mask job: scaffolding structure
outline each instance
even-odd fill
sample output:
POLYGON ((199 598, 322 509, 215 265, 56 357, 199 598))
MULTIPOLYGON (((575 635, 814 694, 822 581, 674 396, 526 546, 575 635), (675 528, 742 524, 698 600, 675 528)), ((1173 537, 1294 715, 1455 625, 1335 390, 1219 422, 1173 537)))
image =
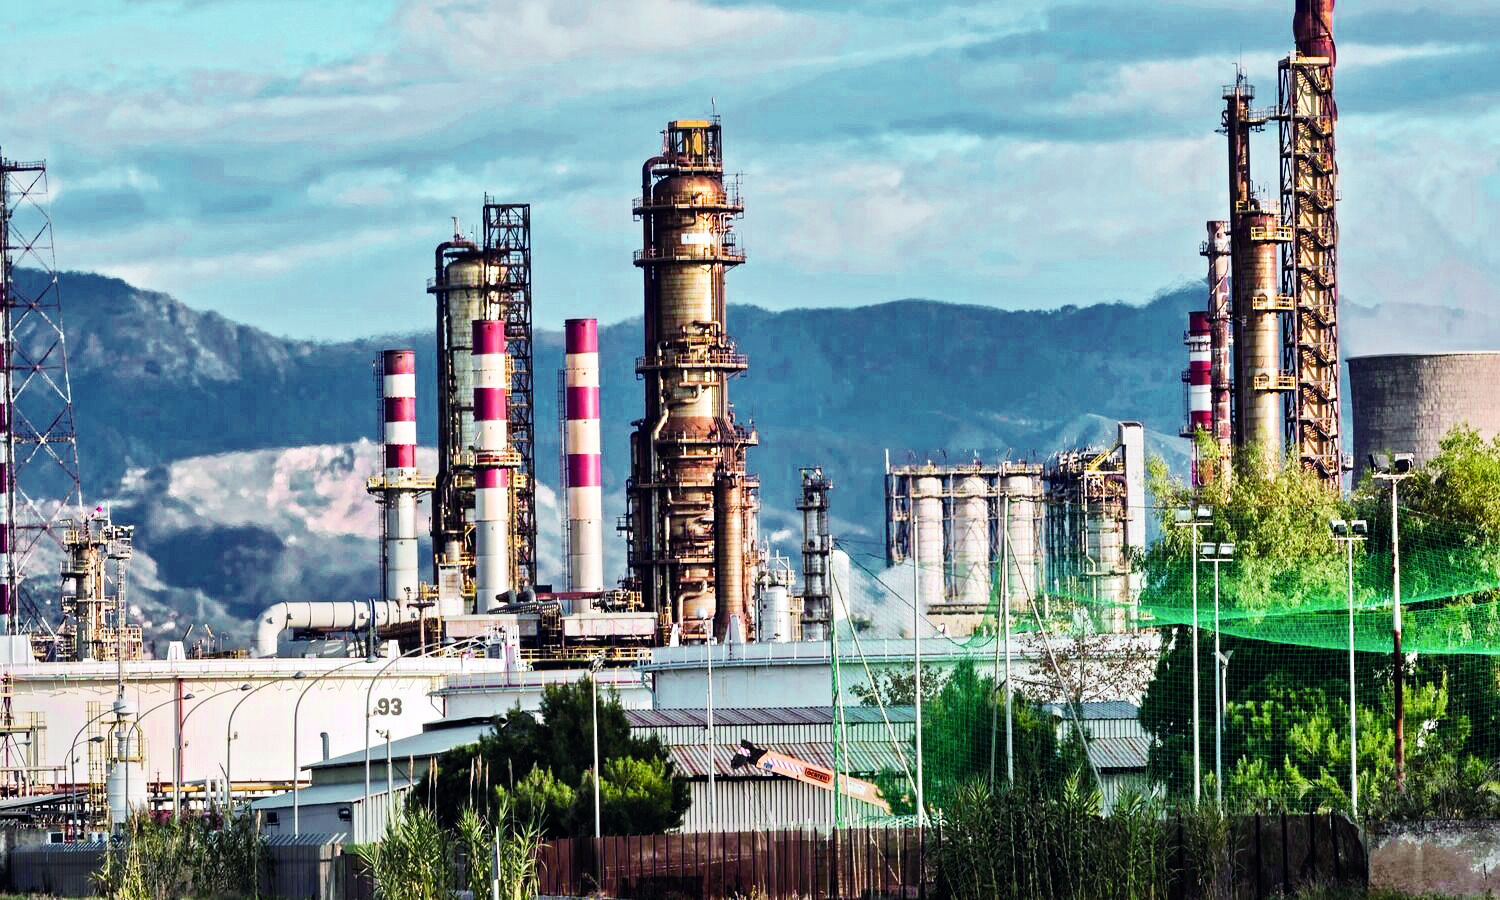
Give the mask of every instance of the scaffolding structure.
POLYGON ((33 795, 52 791, 61 780, 56 769, 42 767, 42 760, 46 758, 45 747, 46 718, 44 712, 30 712, 19 718, 13 710, 14 679, 10 672, 0 674, 0 796, 9 797, 33 795))
POLYGON ((802 551, 803 579, 801 628, 806 640, 826 636, 834 618, 831 579, 832 538, 829 521, 829 494, 833 487, 832 481, 825 476, 821 467, 801 469, 802 496, 796 507, 804 516, 804 531, 802 551))
POLYGON ((1287 394, 1285 406, 1286 444, 1302 463, 1325 481, 1338 485, 1344 469, 1340 430, 1336 204, 1338 200, 1332 58, 1324 56, 1306 56, 1299 52, 1281 61, 1279 71, 1279 107, 1282 223, 1291 240, 1282 253, 1281 293, 1291 298, 1292 312, 1284 321, 1283 368, 1295 378, 1295 390, 1287 394))
POLYGON ((0 523, 0 552, 4 553, 3 586, 7 596, 0 613, 9 613, 5 625, 12 633, 45 632, 51 628, 28 581, 42 563, 37 557, 45 540, 60 545, 59 523, 82 512, 82 495, 76 432, 48 198, 46 162, 7 160, 0 154, 0 354, 0 377, 4 382, 0 406, 4 444, 0 488, 4 490, 4 521, 0 523), (14 276, 21 267, 33 270, 33 275, 21 281, 14 276))

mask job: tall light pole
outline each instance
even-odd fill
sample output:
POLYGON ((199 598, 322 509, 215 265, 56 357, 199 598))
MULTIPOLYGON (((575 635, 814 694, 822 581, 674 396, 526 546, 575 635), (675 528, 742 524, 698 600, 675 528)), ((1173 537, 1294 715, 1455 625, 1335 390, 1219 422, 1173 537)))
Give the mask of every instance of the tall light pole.
MULTIPOLYGON (((301 703, 308 691, 324 679, 342 670, 369 662, 368 658, 359 658, 329 670, 311 679, 299 694, 294 709, 292 742, 293 750, 293 776, 291 780, 291 787, 293 796, 294 836, 300 835, 300 766, 298 728, 301 703)), ((368 743, 368 724, 367 726, 367 745, 368 743)))
POLYGON ((242 684, 235 687, 229 688, 213 693, 188 710, 177 723, 175 739, 173 769, 173 817, 180 816, 180 797, 183 762, 184 736, 187 722, 193 713, 207 702, 215 697, 234 692, 247 692, 251 690, 250 684, 242 684))
MULTIPOLYGON (((914 645, 914 676, 915 776, 915 797, 917 813, 917 825, 921 841, 926 839, 923 831, 926 815, 924 785, 922 687, 921 636, 922 601, 921 584, 920 541, 913 526, 910 541, 913 565, 912 634, 914 645)), ((836 704, 840 698, 834 698, 836 704)))
POLYGON ((1220 651, 1220 566, 1233 560, 1235 546, 1231 543, 1217 543, 1205 542, 1198 548, 1203 561, 1211 563, 1214 569, 1214 639, 1216 719, 1215 728, 1215 780, 1216 802, 1219 808, 1223 807, 1222 781, 1223 777, 1222 743, 1228 657, 1220 651))
POLYGON ((1410 453, 1398 453, 1391 456, 1390 466, 1380 467, 1372 454, 1370 461, 1374 479, 1386 481, 1391 485, 1391 526, 1393 590, 1394 721, 1396 788, 1404 793, 1405 757, 1404 718, 1404 656, 1402 650, 1402 624, 1400 570, 1398 483, 1413 474, 1414 456, 1410 453))
MULTIPOLYGON (((70 774, 70 781, 72 796, 73 820, 73 838, 75 841, 80 830, 80 802, 78 798, 76 775, 76 757, 74 753, 77 743, 77 735, 69 752, 70 774)), ((102 735, 96 735, 89 738, 87 744, 101 744, 107 739, 102 735)))
POLYGON ((1355 543, 1367 540, 1368 526, 1366 520, 1355 520, 1349 521, 1337 519, 1330 522, 1333 539, 1345 545, 1347 562, 1349 712, 1350 716, 1350 788, 1351 817, 1358 821, 1357 744, 1357 719, 1355 665, 1355 629, 1354 616, 1355 610, 1353 548, 1355 543))
POLYGON ((706 642, 707 658, 706 715, 706 724, 708 747, 708 770, 710 831, 717 831, 718 822, 716 788, 716 740, 714 722, 713 683, 713 667, 714 630, 711 619, 706 642))
MULTIPOLYGON (((119 751, 124 765, 124 775, 123 780, 124 794, 123 805, 128 821, 130 804, 129 777, 129 764, 128 757, 132 740, 139 746, 139 733, 145 717, 156 710, 180 701, 187 701, 195 698, 195 694, 190 692, 179 697, 173 697, 148 709, 136 717, 130 729, 127 730, 123 744, 119 751)), ((145 773, 145 760, 143 752, 142 758, 143 778, 145 773)), ((124 700, 123 696, 115 702, 117 706, 124 700)))
MULTIPOLYGON (((71 758, 78 741, 85 730, 92 724, 102 718, 115 712, 114 708, 110 707, 86 721, 78 730, 70 743, 69 758, 71 758)), ((76 771, 70 776, 72 780, 73 800, 73 822, 76 833, 79 823, 79 808, 80 804, 77 795, 76 771)), ((101 736, 97 741, 91 738, 89 743, 101 743, 105 739, 101 736)))
POLYGON ((232 804, 232 741, 237 736, 232 729, 233 718, 242 704, 257 692, 271 685, 287 680, 300 680, 306 678, 306 672, 299 671, 291 676, 269 680, 251 690, 234 705, 228 718, 226 725, 225 791, 225 811, 230 811, 232 804))
POLYGON ((592 697, 592 725, 594 801, 595 835, 596 841, 602 837, 601 796, 600 780, 601 776, 599 754, 598 723, 598 702, 597 677, 603 662, 603 655, 595 657, 590 666, 590 678, 592 697))
POLYGON ((1199 626, 1198 605, 1198 566, 1199 530, 1212 523, 1212 512, 1207 506, 1199 506, 1193 509, 1180 509, 1176 511, 1174 526, 1190 528, 1192 535, 1192 622, 1191 643, 1192 665, 1192 733, 1193 763, 1193 789, 1195 802, 1201 802, 1201 711, 1198 639, 1199 626))
MULTIPOLYGON (((364 832, 369 832, 369 825, 371 770, 370 741, 371 719, 371 705, 373 690, 378 681, 392 665, 402 659, 423 653, 422 648, 418 647, 403 653, 390 657, 380 669, 370 676, 364 709, 365 728, 364 741, 364 791, 361 817, 364 832)), ((481 636, 461 640, 447 647, 446 651, 450 653, 463 648, 470 648, 484 643, 488 638, 481 636)), ((367 657, 364 661, 373 663, 379 660, 373 657, 367 657)), ((369 840, 369 834, 360 836, 365 840, 369 840)))

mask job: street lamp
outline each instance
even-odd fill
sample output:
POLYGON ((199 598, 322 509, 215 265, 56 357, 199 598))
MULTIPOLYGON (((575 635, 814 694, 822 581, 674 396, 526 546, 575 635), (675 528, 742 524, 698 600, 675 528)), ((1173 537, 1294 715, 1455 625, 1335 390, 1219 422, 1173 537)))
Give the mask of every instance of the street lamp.
MULTIPOLYGON (((124 796, 123 803, 127 820, 129 816, 130 801, 128 756, 132 738, 135 738, 139 747, 139 733, 145 717, 156 710, 177 702, 195 699, 195 693, 190 692, 179 697, 173 697, 148 709, 135 718, 135 722, 127 731, 123 744, 119 751, 124 765, 124 774, 123 778, 124 796)), ((116 711, 124 713, 122 704, 129 705, 122 695, 115 703, 116 711)), ((145 770, 145 758, 142 752, 143 777, 145 770)))
MULTIPOLYGON (((69 752, 70 776, 70 783, 73 802, 73 839, 76 840, 81 828, 79 812, 80 803, 78 796, 76 773, 76 764, 77 758, 74 752, 76 745, 76 738, 69 752)), ((102 735, 96 735, 89 738, 87 744, 100 744, 107 739, 102 735)))
POLYGON ((369 658, 359 658, 329 670, 311 679, 299 694, 298 699, 294 707, 293 730, 293 775, 291 787, 293 796, 294 836, 300 835, 300 801, 299 796, 300 766, 298 732, 298 724, 301 703, 307 692, 319 682, 331 675, 350 667, 370 662, 369 658))
POLYGON ((603 655, 599 654, 590 665, 590 678, 592 697, 592 716, 593 766, 595 829, 596 842, 601 838, 601 795, 600 780, 601 776, 599 756, 598 721, 598 702, 597 677, 603 663, 603 655))
POLYGON ((387 818, 388 820, 394 815, 393 790, 393 771, 391 737, 392 728, 376 729, 376 734, 384 738, 386 744, 387 782, 387 818))
POLYGON ((1399 516, 1397 499, 1399 482, 1413 475, 1414 457, 1412 453, 1398 453, 1391 456, 1389 466, 1380 466, 1373 454, 1369 457, 1373 478, 1389 482, 1391 489, 1391 530, 1393 578, 1393 623, 1395 770, 1398 791, 1404 792, 1405 756, 1404 723, 1404 658, 1401 647, 1402 637, 1401 593, 1399 559, 1399 516))
POLYGON ((1204 505, 1191 509, 1178 509, 1175 514, 1174 526, 1191 528, 1193 561, 1192 566, 1192 626, 1191 643, 1192 665, 1192 706, 1193 787, 1195 803, 1201 801, 1201 716, 1198 641, 1198 571, 1199 529, 1213 523, 1212 510, 1204 505))
POLYGON ((221 695, 238 691, 245 692, 252 690, 249 684, 242 684, 238 686, 222 690, 210 695, 186 712, 177 723, 174 750, 173 777, 173 817, 180 815, 180 798, 181 782, 185 727, 192 713, 213 698, 221 695))
MULTIPOLYGON (((70 744, 69 755, 70 759, 83 732, 92 724, 105 716, 112 714, 116 711, 113 707, 109 707, 88 720, 79 728, 70 744)), ((77 795, 76 771, 70 776, 72 779, 74 828, 76 833, 79 824, 79 808, 80 804, 77 795)), ((104 739, 101 735, 97 740, 91 737, 89 743, 101 743, 104 739)))
MULTIPOLYGON (((391 657, 384 665, 370 677, 364 711, 365 724, 364 745, 364 789, 361 821, 364 831, 369 832, 371 755, 370 757, 371 703, 374 686, 390 667, 400 660, 414 655, 423 654, 423 648, 419 647, 391 657)), ((450 653, 461 648, 477 646, 488 639, 484 636, 477 636, 457 641, 446 648, 450 653)), ((365 661, 376 662, 376 658, 369 658, 365 661)), ((368 835, 361 835, 361 839, 368 840, 368 835)))
POLYGON ((1357 722, 1355 664, 1355 633, 1354 616, 1355 612, 1353 551, 1354 543, 1366 540, 1368 532, 1367 522, 1363 520, 1348 521, 1338 519, 1330 521, 1330 527, 1334 540, 1344 544, 1346 549, 1348 580, 1348 643, 1349 675, 1350 749, 1350 799, 1352 816, 1357 822, 1358 806, 1357 761, 1357 722))
POLYGON ((233 707, 226 723, 225 795, 225 806, 226 812, 231 811, 232 803, 232 741, 237 736, 232 729, 233 718, 240 707, 249 697, 268 686, 287 680, 300 680, 306 678, 306 672, 298 671, 293 676, 269 680, 257 687, 247 692, 233 707))
POLYGON ((1217 804, 1221 810, 1223 806, 1222 780, 1223 776, 1222 748, 1224 708, 1226 704, 1228 657, 1220 651, 1220 568, 1222 564, 1233 560, 1235 547, 1232 543, 1217 543, 1205 542, 1199 546, 1200 557, 1214 566, 1214 641, 1216 714, 1215 733, 1215 787, 1217 804))

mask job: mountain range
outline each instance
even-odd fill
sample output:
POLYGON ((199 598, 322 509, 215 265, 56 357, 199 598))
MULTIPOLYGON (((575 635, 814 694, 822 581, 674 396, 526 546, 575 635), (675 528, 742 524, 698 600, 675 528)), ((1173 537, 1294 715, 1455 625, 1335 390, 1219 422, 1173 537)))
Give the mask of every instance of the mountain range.
MULTIPOLYGON (((85 498, 113 503, 117 520, 137 525, 133 601, 163 637, 199 621, 232 628, 272 601, 362 596, 376 587, 378 520, 361 482, 377 466, 378 409, 373 360, 383 347, 410 347, 418 352, 419 440, 434 444, 434 336, 428 331, 333 343, 277 337, 110 277, 66 272, 60 279, 85 498)), ((800 535, 798 467, 820 465, 834 481, 833 518, 836 533, 868 565, 882 565, 884 459, 1042 458, 1059 449, 1112 442, 1115 421, 1138 420, 1148 428, 1148 450, 1182 468, 1186 446, 1176 435, 1182 417, 1186 311, 1201 303, 1202 288, 1188 284, 1136 305, 1119 302, 1044 311, 1012 311, 911 299, 856 308, 770 310, 732 304, 729 327, 751 367, 730 389, 737 412, 760 433, 750 461, 762 484, 763 533, 790 554, 800 535)), ((1344 342, 1350 353, 1500 347, 1500 321, 1475 312, 1386 306, 1349 309, 1344 318, 1344 342)), ((632 366, 642 344, 640 319, 600 327, 606 521, 623 512, 629 431, 643 404, 632 366)), ((537 472, 543 487, 556 485, 559 451, 555 378, 563 358, 560 332, 541 330, 536 335, 537 472)), ((541 581, 556 580, 557 511, 549 488, 542 495, 541 581)), ((622 575, 623 539, 609 535, 607 569, 622 575)))

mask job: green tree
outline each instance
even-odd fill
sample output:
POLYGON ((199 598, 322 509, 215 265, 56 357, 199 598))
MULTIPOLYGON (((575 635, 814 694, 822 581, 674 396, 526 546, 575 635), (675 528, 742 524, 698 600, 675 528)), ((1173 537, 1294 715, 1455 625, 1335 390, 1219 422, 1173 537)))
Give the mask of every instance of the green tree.
MULTIPOLYGON (((546 686, 537 716, 517 709, 495 720, 495 730, 476 743, 445 752, 412 794, 412 803, 431 803, 441 824, 452 825, 465 808, 474 808, 492 820, 498 803, 514 803, 518 814, 528 821, 534 815, 547 836, 593 834, 592 787, 586 776, 593 763, 593 692, 588 681, 546 686)), ((659 739, 634 736, 615 691, 599 692, 598 719, 600 764, 606 773, 600 788, 608 786, 611 762, 624 759, 659 771, 666 787, 647 794, 662 805, 649 816, 644 812, 639 782, 626 782, 616 798, 629 809, 615 810, 605 800, 604 821, 651 822, 664 830, 679 826, 689 804, 686 781, 674 770, 659 739)), ((615 771, 636 775, 639 771, 628 766, 615 771)))

